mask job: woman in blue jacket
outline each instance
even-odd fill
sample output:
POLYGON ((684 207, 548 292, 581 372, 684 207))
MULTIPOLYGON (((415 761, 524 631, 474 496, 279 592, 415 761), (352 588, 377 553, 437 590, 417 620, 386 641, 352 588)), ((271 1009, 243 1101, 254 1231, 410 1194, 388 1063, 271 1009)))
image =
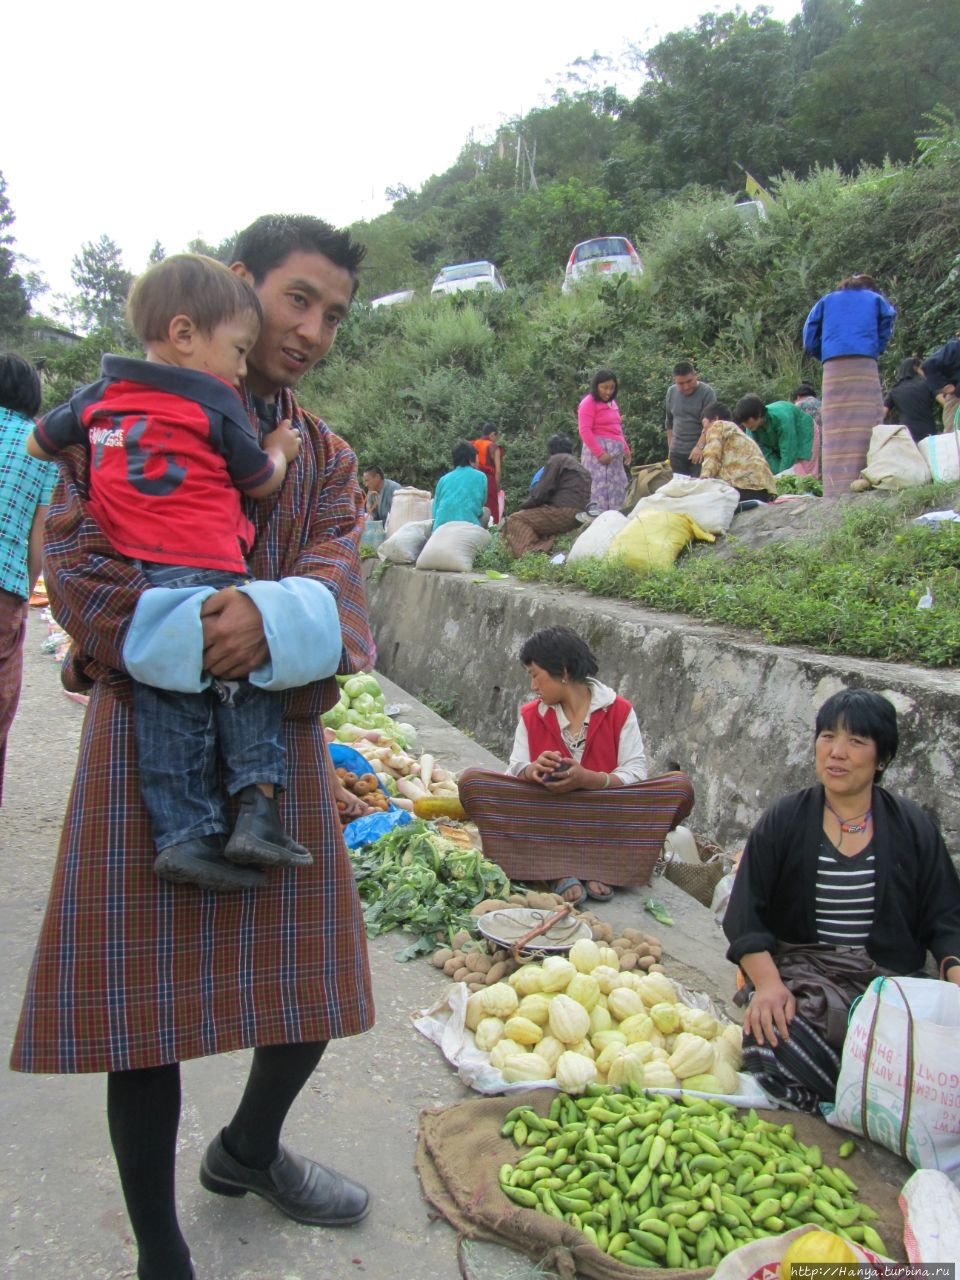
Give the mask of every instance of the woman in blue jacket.
POLYGON ((872 278, 859 273, 843 280, 836 290, 821 297, 810 311, 803 329, 804 350, 824 364, 822 402, 822 465, 824 497, 848 492, 865 465, 872 429, 884 419, 884 404, 877 362, 890 340, 897 311, 878 290, 872 278))

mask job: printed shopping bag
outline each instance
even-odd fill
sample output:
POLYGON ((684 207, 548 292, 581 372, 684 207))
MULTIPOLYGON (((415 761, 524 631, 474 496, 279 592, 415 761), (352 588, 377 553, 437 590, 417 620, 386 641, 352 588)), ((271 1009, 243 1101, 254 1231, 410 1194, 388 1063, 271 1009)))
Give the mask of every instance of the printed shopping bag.
POLYGON ((865 1136, 907 1159, 914 1167, 940 1169, 956 1181, 960 1180, 960 986, 934 979, 881 977, 874 980, 852 1008, 844 1047, 834 1109, 826 1115, 830 1124, 865 1136))

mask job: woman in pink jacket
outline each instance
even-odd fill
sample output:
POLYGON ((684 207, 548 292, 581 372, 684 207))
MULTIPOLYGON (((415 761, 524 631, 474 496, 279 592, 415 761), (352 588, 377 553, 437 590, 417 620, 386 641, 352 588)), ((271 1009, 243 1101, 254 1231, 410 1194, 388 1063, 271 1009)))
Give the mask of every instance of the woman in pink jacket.
POLYGON ((619 510, 625 501, 628 484, 625 466, 629 466, 631 456, 629 446, 623 433, 620 412, 615 399, 618 387, 617 378, 613 372, 602 368, 594 376, 589 393, 580 403, 578 410, 578 430, 583 443, 582 462, 591 477, 591 506, 600 510, 619 510))

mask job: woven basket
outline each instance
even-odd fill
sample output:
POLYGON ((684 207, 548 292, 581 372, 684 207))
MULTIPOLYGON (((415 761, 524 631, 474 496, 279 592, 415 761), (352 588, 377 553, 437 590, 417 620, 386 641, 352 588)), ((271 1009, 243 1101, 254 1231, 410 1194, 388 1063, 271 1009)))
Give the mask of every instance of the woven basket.
POLYGON ((718 859, 698 865, 680 861, 672 860, 667 863, 664 872, 665 877, 705 906, 710 907, 715 889, 724 873, 723 862, 718 859))

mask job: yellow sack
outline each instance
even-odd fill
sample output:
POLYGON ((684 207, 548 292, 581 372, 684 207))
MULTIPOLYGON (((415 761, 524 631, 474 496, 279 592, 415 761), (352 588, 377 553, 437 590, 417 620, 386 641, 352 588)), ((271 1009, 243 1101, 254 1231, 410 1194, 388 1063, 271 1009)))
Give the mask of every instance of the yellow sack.
POLYGON ((685 514, 653 510, 647 511, 640 510, 613 539, 608 553, 609 557, 622 559, 631 569, 641 573, 654 569, 671 567, 682 550, 694 539, 715 542, 715 536, 702 529, 695 521, 685 514))

